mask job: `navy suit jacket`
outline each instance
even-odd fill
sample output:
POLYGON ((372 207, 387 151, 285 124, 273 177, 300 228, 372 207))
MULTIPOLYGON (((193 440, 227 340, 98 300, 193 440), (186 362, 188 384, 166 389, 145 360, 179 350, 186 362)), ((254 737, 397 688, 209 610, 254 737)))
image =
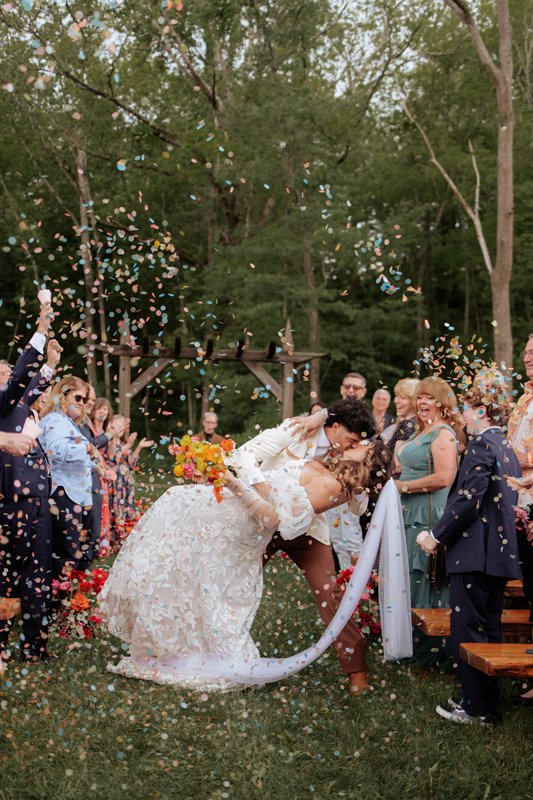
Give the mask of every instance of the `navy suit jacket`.
MULTIPOLYGON (((41 446, 38 441, 36 448, 25 456, 16 456, 0 451, 0 503, 4 501, 11 502, 27 497, 47 497, 49 492, 48 473, 48 462, 41 446)), ((26 421, 31 415, 30 406, 49 385, 51 381, 38 372, 32 378, 21 399, 9 409, 8 413, 0 421, 0 430, 11 433, 17 433, 21 432, 26 421)))
POLYGON ((28 345, 22 352, 17 361, 13 370, 10 378, 6 385, 0 388, 0 430, 3 431, 9 430, 3 426, 3 419, 12 411, 13 407, 22 397, 31 381, 35 376, 43 361, 43 356, 33 346, 28 345))
POLYGON ((456 478, 448 497, 447 504, 442 516, 432 531, 440 543, 446 545, 446 563, 448 573, 481 572, 487 575, 510 578, 521 578, 521 573, 516 536, 514 508, 517 502, 517 493, 508 486, 506 477, 521 477, 521 470, 516 456, 500 429, 492 428, 472 438, 469 442, 456 478))

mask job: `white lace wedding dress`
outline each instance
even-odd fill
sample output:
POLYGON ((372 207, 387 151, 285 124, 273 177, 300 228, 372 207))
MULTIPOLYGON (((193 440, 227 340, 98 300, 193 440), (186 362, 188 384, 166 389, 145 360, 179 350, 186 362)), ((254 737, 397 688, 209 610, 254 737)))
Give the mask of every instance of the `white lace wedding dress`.
MULTIPOLYGON (((211 486, 179 485, 170 489, 146 512, 123 545, 101 594, 99 605, 109 631, 128 644, 130 655, 107 667, 113 672, 127 676, 202 690, 223 690, 235 687, 238 682, 202 673, 202 669, 180 669, 180 662, 209 660, 257 662, 259 654, 250 632, 262 595, 262 555, 274 531, 259 523, 243 506, 241 499, 225 488, 221 502, 217 503, 211 486)), ((306 461, 294 461, 280 469, 265 473, 265 480, 273 487, 268 499, 279 519, 277 527, 285 538, 291 539, 306 532, 315 514, 298 479, 306 461)))

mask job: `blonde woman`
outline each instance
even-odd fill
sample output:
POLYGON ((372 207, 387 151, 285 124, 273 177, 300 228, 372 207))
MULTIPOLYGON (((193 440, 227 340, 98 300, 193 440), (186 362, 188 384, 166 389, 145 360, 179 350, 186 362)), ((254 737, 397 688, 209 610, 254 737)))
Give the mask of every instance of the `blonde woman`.
POLYGON ((417 427, 417 419, 416 396, 419 380, 414 378, 405 378, 398 381, 394 388, 394 401, 397 413, 396 422, 384 430, 380 438, 385 441, 390 454, 394 453, 395 448, 397 441, 405 441, 415 434, 417 427))
MULTIPOLYGON (((449 590, 446 576, 431 569, 428 555, 421 550, 415 542, 420 532, 436 525, 444 510, 449 490, 455 478, 458 466, 458 455, 466 440, 455 394, 447 382, 440 378, 432 376, 421 380, 417 388, 417 422, 420 430, 408 442, 397 442, 395 455, 400 471, 400 477, 395 482, 401 495, 410 571, 411 605, 420 608, 449 607, 449 590)), ((414 647, 415 656, 423 665, 428 666, 438 660, 439 654, 434 642, 424 639, 422 634, 416 633, 414 647)))
POLYGON ((92 506, 92 457, 97 458, 96 448, 84 437, 78 426, 83 419, 87 397, 87 386, 84 381, 71 375, 62 379, 51 391, 41 412, 40 426, 43 432, 39 439, 49 461, 52 481, 50 501, 52 513, 52 539, 54 558, 54 575, 59 578, 67 566, 76 567, 82 555, 82 548, 85 535, 83 528, 83 512, 92 506))

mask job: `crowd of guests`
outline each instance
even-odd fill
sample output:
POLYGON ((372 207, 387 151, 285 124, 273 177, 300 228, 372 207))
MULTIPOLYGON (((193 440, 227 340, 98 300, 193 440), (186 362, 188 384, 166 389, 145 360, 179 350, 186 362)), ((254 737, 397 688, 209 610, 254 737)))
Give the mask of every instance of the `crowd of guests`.
POLYGON ((72 569, 87 570, 98 555, 117 548, 138 517, 133 476, 142 449, 153 446, 153 442, 143 438, 136 444, 137 434, 129 431, 129 419, 114 413, 106 398, 97 398, 94 388, 78 377, 66 376, 59 380, 54 376, 63 351, 55 338, 48 338, 53 312, 50 303, 41 306, 37 330, 12 369, 6 361, 0 362, 0 668, 10 656, 8 641, 15 617, 20 613, 22 625, 20 658, 29 663, 48 660, 47 641, 51 611, 58 598, 52 598, 52 582, 61 580, 72 569))
MULTIPOLYGON (((529 338, 522 356, 528 380, 516 405, 510 402, 507 379, 495 370, 482 369, 460 397, 462 408, 451 385, 439 377, 401 379, 394 388, 395 420, 389 413, 390 395, 386 389, 378 389, 371 398, 375 429, 372 434, 386 442, 392 461, 392 470, 401 499, 409 566, 411 605, 415 608, 452 608, 450 640, 428 637, 414 628, 414 660, 425 667, 444 662, 452 654, 463 696, 437 708, 439 715, 454 721, 490 723, 495 715, 498 698, 497 682, 462 662, 458 647, 465 642, 496 642, 502 640, 501 615, 507 581, 522 577, 525 597, 533 617, 533 333, 529 338)), ((365 519, 355 517, 346 506, 328 512, 331 540, 340 568, 344 569, 350 559, 355 564, 365 531, 365 519)), ((341 397, 363 399, 367 390, 365 377, 355 372, 345 375, 340 388, 341 397)), ((316 400, 309 413, 320 411, 324 404, 316 400)), ((532 702, 533 693, 526 694, 522 699, 532 702)))
MULTIPOLYGON (((396 486, 401 497, 409 566, 411 605, 420 608, 452 608, 452 637, 437 642, 414 630, 414 658, 425 667, 445 660, 450 645, 459 673, 463 698, 438 712, 456 721, 488 720, 494 713, 498 696, 494 682, 462 663, 458 653, 461 641, 500 641, 504 589, 507 580, 521 576, 528 605, 533 609, 533 333, 522 353, 528 380, 517 404, 511 404, 505 378, 494 370, 481 370, 460 398, 462 409, 452 386, 440 377, 404 378, 394 385, 395 417, 390 412, 391 394, 383 387, 372 394, 372 439, 382 439, 389 453, 396 486), (515 531, 515 509, 522 523, 515 531)), ((16 614, 21 613, 22 628, 20 657, 30 663, 48 659, 47 644, 53 584, 72 569, 88 569, 97 556, 116 550, 138 518, 133 476, 141 450, 155 444, 131 431, 129 419, 114 413, 109 400, 97 397, 94 388, 76 376, 54 377, 63 349, 49 333, 53 314, 50 302, 42 305, 36 331, 14 366, 0 360, 0 667, 10 656, 8 641, 16 614)), ((357 517, 347 505, 326 512, 337 569, 343 570, 355 563, 372 511, 371 502, 365 516, 357 517)), ((340 397, 364 402, 368 385, 362 373, 352 372, 342 378, 340 397)), ((209 411, 203 415, 200 439, 218 443, 217 415, 209 411)), ((317 420, 329 414, 325 404, 316 399, 309 411, 317 420)))

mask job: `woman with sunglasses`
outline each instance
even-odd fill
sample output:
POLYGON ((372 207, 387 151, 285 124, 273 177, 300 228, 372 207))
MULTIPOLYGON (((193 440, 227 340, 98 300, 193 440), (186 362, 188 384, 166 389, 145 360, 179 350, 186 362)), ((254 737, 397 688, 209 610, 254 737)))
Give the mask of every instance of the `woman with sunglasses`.
POLYGON ((83 552, 86 533, 83 529, 83 512, 92 506, 92 459, 98 458, 96 449, 83 435, 78 426, 84 417, 87 388, 85 382, 73 376, 67 376, 56 385, 48 396, 41 414, 40 425, 43 431, 39 439, 48 459, 51 472, 51 491, 50 502, 52 514, 52 540, 54 560, 54 576, 59 578, 68 566, 76 568, 83 552))

